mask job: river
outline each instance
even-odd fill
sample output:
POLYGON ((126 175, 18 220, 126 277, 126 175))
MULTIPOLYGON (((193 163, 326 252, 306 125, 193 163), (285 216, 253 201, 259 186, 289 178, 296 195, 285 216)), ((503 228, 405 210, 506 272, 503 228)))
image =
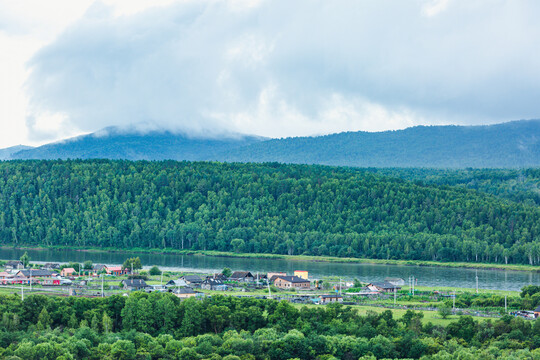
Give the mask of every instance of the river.
MULTIPOLYGON (((226 267, 236 270, 246 270, 256 273, 276 272, 281 271, 291 274, 296 270, 308 270, 310 278, 321 278, 327 276, 340 277, 347 280, 357 279, 363 282, 381 281, 388 277, 397 277, 407 280, 411 276, 417 278, 417 286, 476 288, 476 274, 480 288, 485 289, 510 290, 520 290, 523 286, 531 284, 540 285, 540 272, 535 272, 500 270, 478 270, 459 268, 371 264, 339 263, 304 261, 277 259, 235 258, 208 256, 122 252, 103 252, 81 251, 64 249, 60 250, 27 250, 32 261, 39 262, 82 262, 89 260, 96 264, 104 264, 109 265, 122 264, 127 257, 139 256, 145 267, 156 265, 165 270, 207 273, 220 271, 226 267)), ((7 260, 19 259, 25 250, 15 249, 0 249, 0 260, 7 260)))

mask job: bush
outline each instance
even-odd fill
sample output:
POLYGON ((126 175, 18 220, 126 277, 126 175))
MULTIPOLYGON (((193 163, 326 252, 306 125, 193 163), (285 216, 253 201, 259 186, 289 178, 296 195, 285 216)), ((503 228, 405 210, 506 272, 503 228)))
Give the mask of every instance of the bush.
POLYGON ((153 276, 157 276, 162 274, 162 272, 157 266, 153 266, 149 271, 149 275, 153 276))

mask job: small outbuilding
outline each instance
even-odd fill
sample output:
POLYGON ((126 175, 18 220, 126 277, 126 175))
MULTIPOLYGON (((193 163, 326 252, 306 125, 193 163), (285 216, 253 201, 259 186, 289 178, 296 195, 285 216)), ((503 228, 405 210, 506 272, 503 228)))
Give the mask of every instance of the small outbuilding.
POLYGON ((66 277, 73 276, 77 274, 76 270, 73 268, 65 268, 61 270, 60 274, 62 277, 66 277))
POLYGON ((396 286, 401 286, 405 285, 405 280, 401 278, 398 278, 388 277, 384 279, 384 282, 386 282, 396 286))
POLYGON ((538 319, 539 317, 540 319, 540 306, 538 306, 534 311, 534 317, 538 319))
POLYGON ((5 267, 6 270, 15 270, 24 269, 24 265, 21 261, 15 260, 10 261, 6 262, 5 267))
POLYGON ((199 276, 195 275, 186 275, 180 278, 185 281, 187 285, 192 286, 200 286, 200 285, 203 281, 199 276))
POLYGON ((254 277, 251 272, 247 271, 236 271, 231 275, 230 280, 234 281, 243 282, 250 282, 254 281, 254 277))
POLYGON ((46 263, 40 268, 47 270, 55 270, 60 269, 60 264, 58 263, 46 263))
POLYGON ((167 287, 187 287, 188 285, 185 280, 181 279, 176 279, 178 280, 172 280, 168 281, 165 285, 167 287))
POLYGON ((308 271, 300 270, 295 270, 293 275, 301 278, 307 280, 309 279, 308 275, 308 271))
POLYGON ((118 276, 124 275, 129 273, 129 269, 125 268, 123 268, 120 266, 112 266, 110 267, 106 267, 106 270, 107 274, 118 276))
POLYGON ((207 278, 202 282, 201 287, 203 289, 208 290, 223 291, 227 290, 227 285, 222 282, 223 281, 213 279, 211 278, 207 278))
POLYGON ((335 303, 339 303, 343 302, 343 298, 341 295, 337 294, 330 294, 328 295, 320 295, 319 298, 319 303, 322 304, 335 303))
POLYGON ((388 282, 374 282, 372 283, 371 283, 366 286, 369 290, 381 292, 393 292, 401 289, 401 287, 400 286, 394 285, 388 282))
POLYGON ((173 292, 174 295, 180 298, 186 298, 195 297, 197 294, 193 289, 189 288, 177 288, 179 289, 175 289, 173 292))

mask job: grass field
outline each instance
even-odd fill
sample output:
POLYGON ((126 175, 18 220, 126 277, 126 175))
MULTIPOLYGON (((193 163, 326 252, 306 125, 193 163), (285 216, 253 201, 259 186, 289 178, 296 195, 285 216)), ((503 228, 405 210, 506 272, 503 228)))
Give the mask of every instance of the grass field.
MULTIPOLYGON (((437 311, 416 311, 421 312, 425 315, 421 320, 423 324, 427 324, 429 321, 435 325, 443 325, 445 326, 451 322, 455 321, 459 319, 460 315, 452 315, 445 319, 441 318, 441 317, 437 311)), ((377 313, 381 313, 387 310, 392 311, 395 319, 399 319, 405 314, 407 310, 401 309, 390 309, 379 307, 371 306, 355 305, 351 305, 355 310, 356 308, 360 315, 366 315, 367 311, 372 311, 377 313)), ((297 304, 293 304, 295 307, 300 308, 304 306, 313 307, 318 307, 324 305, 313 305, 297 304)), ((475 316, 472 317, 478 321, 484 321, 491 318, 475 316)))

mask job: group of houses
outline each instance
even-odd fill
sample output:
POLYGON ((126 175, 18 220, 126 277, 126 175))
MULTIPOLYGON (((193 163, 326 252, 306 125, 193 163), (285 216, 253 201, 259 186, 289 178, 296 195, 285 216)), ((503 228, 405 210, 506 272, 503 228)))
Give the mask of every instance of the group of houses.
POLYGON ((14 260, 5 262, 4 271, 0 272, 0 284, 5 285, 20 284, 39 283, 43 285, 63 285, 71 283, 70 279, 80 276, 97 276, 101 273, 120 276, 129 273, 129 269, 124 269, 120 266, 94 265, 92 269, 82 269, 79 271, 71 267, 63 267, 58 263, 46 263, 41 265, 39 269, 33 268, 25 268, 23 262, 18 260, 14 260))

